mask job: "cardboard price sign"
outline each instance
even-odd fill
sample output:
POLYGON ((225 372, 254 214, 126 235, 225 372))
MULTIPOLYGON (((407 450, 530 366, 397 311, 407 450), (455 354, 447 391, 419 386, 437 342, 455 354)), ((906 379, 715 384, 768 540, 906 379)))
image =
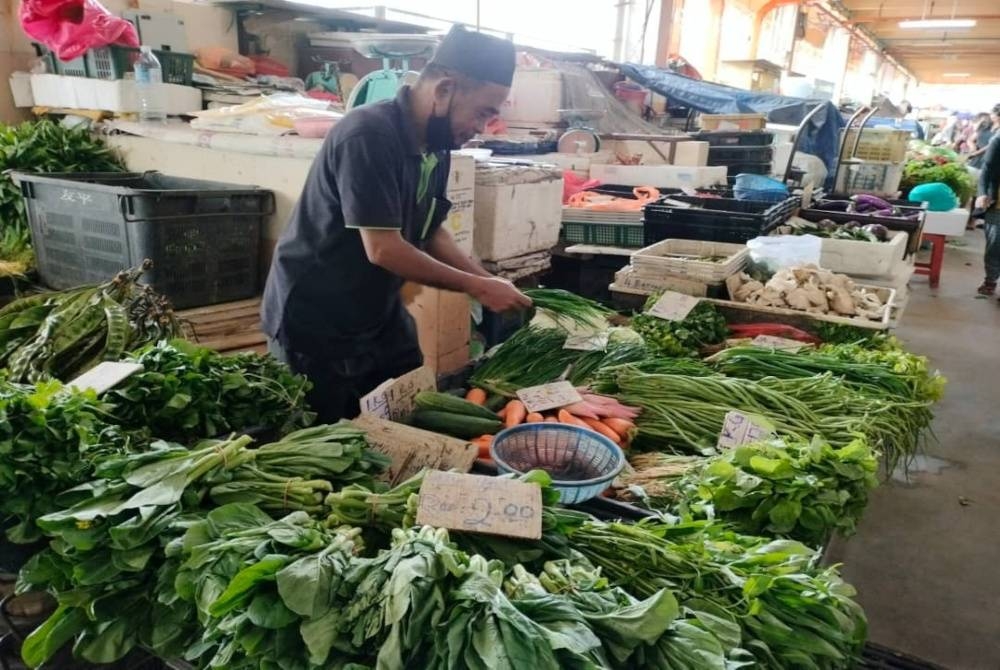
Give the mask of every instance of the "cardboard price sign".
POLYGON ((787 351, 793 353, 797 352, 809 345, 803 342, 791 339, 765 335, 759 335, 752 340, 751 344, 756 347, 773 349, 787 351))
POLYGON ((363 414, 352 421, 354 425, 364 430, 370 448, 389 457, 391 461, 389 469, 377 478, 393 486, 423 470, 453 470, 468 473, 477 457, 477 447, 465 441, 381 418, 371 414, 363 414))
POLYGON ((763 417, 747 414, 737 411, 729 411, 725 417, 722 431, 717 444, 717 449, 731 449, 746 444, 768 439, 774 435, 774 426, 763 417))
POLYGON ((395 420, 409 415, 415 408, 415 397, 419 392, 427 390, 431 391, 436 390, 436 380, 433 371, 425 365, 397 378, 389 379, 360 399, 360 413, 373 415, 385 419, 395 420))
POLYGON ((700 298, 684 294, 671 291, 666 291, 652 307, 647 312, 647 313, 662 319, 670 321, 680 321, 686 318, 690 313, 700 302, 700 298))
POLYGON ((606 331, 595 333, 571 335, 567 337, 563 347, 565 349, 587 351, 606 351, 609 339, 609 333, 606 331))
POLYGON ((426 474, 420 489, 416 522, 420 525, 428 525, 453 530, 536 540, 542 537, 542 500, 540 487, 534 484, 487 476, 431 471, 426 474))
POLYGON ((567 406, 582 401, 582 398, 571 383, 566 381, 561 381, 553 383, 524 388, 517 391, 517 396, 525 405, 529 412, 543 412, 548 410, 567 406))
POLYGON ((66 386, 82 390, 93 390, 99 395, 109 390, 137 372, 143 370, 143 366, 137 363, 103 362, 69 382, 66 386))

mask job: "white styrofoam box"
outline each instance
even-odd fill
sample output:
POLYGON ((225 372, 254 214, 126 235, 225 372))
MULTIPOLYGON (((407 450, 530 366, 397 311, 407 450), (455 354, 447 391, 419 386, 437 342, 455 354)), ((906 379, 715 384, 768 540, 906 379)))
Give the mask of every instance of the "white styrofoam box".
MULTIPOLYGON (((126 113, 139 111, 134 80, 117 80, 111 81, 46 74, 33 74, 31 78, 31 89, 36 105, 50 107, 97 110, 126 113)), ((200 89, 172 84, 157 84, 164 88, 163 98, 166 103, 166 114, 179 115, 202 110, 202 94, 200 89)))
POLYGON ((34 106, 34 99, 31 88, 30 74, 25 72, 13 72, 9 79, 9 84, 13 100, 14 106, 18 108, 26 108, 34 106))
POLYGON ((897 290, 897 304, 901 295, 905 294, 905 288, 915 273, 914 255, 910 255, 905 261, 896 265, 896 270, 893 274, 881 277, 869 277, 859 278, 859 281, 870 285, 888 288, 892 288, 897 290))
POLYGON ((611 151, 599 151, 594 153, 583 153, 579 154, 567 153, 552 153, 537 155, 519 156, 518 158, 546 163, 558 166, 561 170, 568 170, 579 173, 583 176, 588 176, 592 164, 606 164, 615 158, 611 151))
POLYGON ((709 151, 709 143, 700 141, 684 141, 682 142, 677 142, 672 164, 676 166, 697 167, 707 166, 709 151))
POLYGON ((869 277, 890 276, 896 273, 903 264, 908 241, 908 233, 901 231, 890 231, 890 240, 886 242, 869 242, 857 240, 822 238, 821 249, 820 266, 834 272, 860 277, 869 277))
POLYGON ((502 260, 549 249, 557 244, 561 225, 563 181, 561 170, 554 166, 519 166, 491 163, 477 165, 476 176, 474 216, 474 251, 480 259, 488 261, 502 260))
POLYGON ((634 166, 618 165, 599 165, 591 165, 590 176, 604 183, 637 186, 652 186, 660 188, 682 188, 686 187, 701 188, 719 184, 726 184, 727 170, 726 166, 690 167, 667 165, 638 165, 634 166))
POLYGON ((563 73, 555 68, 517 68, 514 74, 510 94, 501 108, 500 117, 506 121, 537 123, 556 123, 561 120, 558 110, 563 108, 563 73))
POLYGON ((964 236, 970 215, 969 210, 962 208, 956 208, 947 212, 927 211, 923 230, 923 234, 937 234, 951 236, 964 236))

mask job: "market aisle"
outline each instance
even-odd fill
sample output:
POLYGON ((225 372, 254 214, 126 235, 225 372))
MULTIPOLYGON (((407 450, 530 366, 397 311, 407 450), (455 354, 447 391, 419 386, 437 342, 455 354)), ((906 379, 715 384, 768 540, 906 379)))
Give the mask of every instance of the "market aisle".
POLYGON ((1000 516, 1000 420, 997 392, 1000 388, 1000 304, 971 297, 981 279, 982 230, 964 237, 964 247, 947 249, 941 288, 930 291, 925 277, 914 277, 911 302, 898 333, 913 352, 927 355, 949 380, 944 400, 936 407, 934 429, 939 440, 917 464, 908 484, 901 480, 880 487, 874 494, 857 535, 830 548, 829 560, 844 563, 843 575, 859 589, 859 599, 868 614, 873 641, 956 670, 997 670, 1000 666, 1000 544, 997 520, 1000 516))

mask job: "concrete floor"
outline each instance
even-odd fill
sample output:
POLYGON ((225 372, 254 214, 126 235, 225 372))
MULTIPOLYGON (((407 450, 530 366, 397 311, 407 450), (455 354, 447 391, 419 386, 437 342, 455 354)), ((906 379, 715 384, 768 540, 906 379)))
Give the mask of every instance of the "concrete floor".
POLYGON ((949 381, 945 397, 935 410, 934 430, 939 441, 911 469, 909 481, 891 481, 876 490, 856 536, 832 545, 828 559, 843 564, 843 576, 858 589, 860 601, 869 616, 870 640, 954 670, 1000 670, 1000 412, 997 407, 1000 388, 1000 304, 994 299, 975 299, 975 290, 982 278, 983 231, 969 232, 956 246, 948 245, 940 288, 931 291, 925 277, 914 277, 910 284, 912 297, 897 332, 911 350, 927 356, 949 381))

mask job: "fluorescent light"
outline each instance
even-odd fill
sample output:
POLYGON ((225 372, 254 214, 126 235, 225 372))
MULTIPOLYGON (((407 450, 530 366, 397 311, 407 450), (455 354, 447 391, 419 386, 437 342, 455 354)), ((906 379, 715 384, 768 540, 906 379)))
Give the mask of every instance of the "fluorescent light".
POLYGON ((960 78, 964 78, 972 76, 970 73, 964 73, 958 72, 960 73, 943 73, 942 75, 943 77, 960 78))
POLYGON ((921 19, 919 20, 904 20, 899 22, 899 28, 904 29, 937 29, 960 28, 971 28, 976 26, 976 20, 972 19, 921 19))

